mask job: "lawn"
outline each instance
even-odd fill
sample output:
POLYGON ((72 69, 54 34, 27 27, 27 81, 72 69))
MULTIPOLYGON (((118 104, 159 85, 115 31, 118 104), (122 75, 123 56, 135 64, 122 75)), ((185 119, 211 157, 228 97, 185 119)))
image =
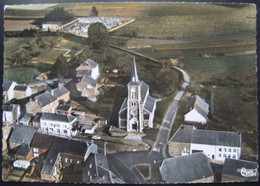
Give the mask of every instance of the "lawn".
POLYGON ((23 83, 27 84, 36 81, 35 78, 35 76, 39 75, 40 73, 36 68, 28 67, 16 67, 18 68, 13 68, 6 70, 4 74, 4 78, 5 80, 9 80, 16 81, 18 83, 23 83))

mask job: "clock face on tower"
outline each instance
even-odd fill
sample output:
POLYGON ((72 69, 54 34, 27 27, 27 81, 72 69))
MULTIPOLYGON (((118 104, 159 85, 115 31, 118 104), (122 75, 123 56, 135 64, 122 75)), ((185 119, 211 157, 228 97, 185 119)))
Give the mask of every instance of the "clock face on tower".
POLYGON ((135 116, 136 114, 137 116, 137 109, 133 109, 132 111, 131 109, 131 115, 135 116))

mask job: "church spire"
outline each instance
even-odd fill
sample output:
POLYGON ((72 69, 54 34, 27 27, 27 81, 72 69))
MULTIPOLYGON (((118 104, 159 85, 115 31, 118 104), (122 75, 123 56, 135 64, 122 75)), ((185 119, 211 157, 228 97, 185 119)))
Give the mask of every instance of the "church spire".
POLYGON ((132 68, 131 79, 132 82, 138 82, 139 80, 137 72, 136 64, 135 59, 135 55, 133 58, 132 68))

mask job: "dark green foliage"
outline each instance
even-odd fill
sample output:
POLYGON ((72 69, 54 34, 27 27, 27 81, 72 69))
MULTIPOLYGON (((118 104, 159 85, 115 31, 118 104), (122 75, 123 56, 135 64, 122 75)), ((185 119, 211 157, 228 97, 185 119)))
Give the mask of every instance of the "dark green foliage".
POLYGON ((54 21, 63 22, 63 23, 71 21, 75 18, 74 15, 66 11, 65 11, 63 7, 56 7, 58 8, 54 8, 51 12, 45 14, 45 16, 42 22, 47 22, 54 21))
POLYGON ((55 65, 54 63, 52 71, 56 76, 61 77, 66 77, 68 74, 69 70, 68 65, 66 61, 67 61, 65 57, 61 54, 60 55, 56 60, 55 65))
POLYGON ((106 27, 101 23, 94 23, 89 26, 88 32, 90 44, 94 49, 101 49, 107 47, 109 44, 109 35, 106 27))
POLYGON ((91 12, 90 16, 98 16, 98 12, 95 6, 93 6, 91 12))

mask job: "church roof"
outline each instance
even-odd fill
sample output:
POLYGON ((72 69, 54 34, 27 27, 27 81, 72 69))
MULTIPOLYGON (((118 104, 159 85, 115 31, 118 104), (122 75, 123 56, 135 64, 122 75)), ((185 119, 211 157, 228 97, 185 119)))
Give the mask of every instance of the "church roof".
POLYGON ((144 102, 146 95, 150 94, 149 93, 149 85, 142 81, 141 86, 141 101, 144 102))
POLYGON ((152 112, 154 107, 156 103, 156 99, 152 97, 149 95, 148 96, 146 100, 144 105, 144 109, 150 112, 152 112))
POLYGON ((134 56, 132 65, 131 80, 133 82, 139 82, 139 78, 137 72, 136 64, 135 60, 135 56, 134 56))
POLYGON ((119 112, 120 112, 126 109, 127 107, 127 98, 125 98, 123 103, 121 107, 119 112))

